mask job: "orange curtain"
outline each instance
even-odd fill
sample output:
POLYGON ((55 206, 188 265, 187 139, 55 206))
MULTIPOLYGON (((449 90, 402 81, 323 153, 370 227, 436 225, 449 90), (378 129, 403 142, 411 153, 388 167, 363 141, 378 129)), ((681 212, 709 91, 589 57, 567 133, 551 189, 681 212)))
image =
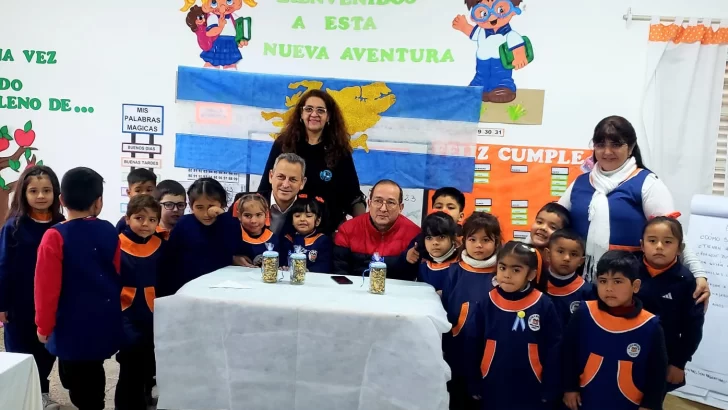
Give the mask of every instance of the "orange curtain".
POLYGON ((667 25, 661 24, 654 24, 650 26, 649 41, 658 42, 671 42, 676 44, 685 43, 700 43, 704 45, 723 45, 728 44, 728 27, 722 27, 715 30, 711 27, 700 24, 693 26, 684 27, 681 25, 671 24, 667 25))

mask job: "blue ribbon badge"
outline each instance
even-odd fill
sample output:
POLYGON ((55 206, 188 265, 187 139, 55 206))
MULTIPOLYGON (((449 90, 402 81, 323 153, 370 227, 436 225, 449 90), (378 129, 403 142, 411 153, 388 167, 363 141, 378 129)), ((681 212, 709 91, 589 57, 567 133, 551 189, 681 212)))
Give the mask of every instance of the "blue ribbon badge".
POLYGON ((520 311, 518 312, 512 328, 512 331, 517 331, 517 329, 520 325, 522 331, 525 331, 525 313, 524 311, 520 311))

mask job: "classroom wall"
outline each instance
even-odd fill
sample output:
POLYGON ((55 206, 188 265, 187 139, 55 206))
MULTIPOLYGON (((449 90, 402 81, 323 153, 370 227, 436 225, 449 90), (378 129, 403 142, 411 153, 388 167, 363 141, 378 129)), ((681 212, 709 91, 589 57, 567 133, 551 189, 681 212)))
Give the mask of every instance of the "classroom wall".
MULTIPOLYGON (((106 179, 104 218, 116 220, 123 210, 126 167, 121 166, 120 144, 131 141, 121 130, 122 103, 164 106, 164 132, 154 140, 162 146, 160 177, 186 181, 200 175, 174 166, 174 137, 178 124, 191 118, 179 118, 175 108, 175 75, 178 65, 202 66, 194 35, 185 24, 180 1, 131 2, 104 2, 103 6, 76 0, 64 1, 39 0, 31 3, 9 2, 2 7, 3 23, 0 27, 0 100, 0 127, 7 126, 11 136, 30 121, 36 136, 31 153, 60 173, 79 164, 97 169, 106 179), (9 109, 7 96, 36 97, 43 105, 38 109, 9 109), (3 89, 2 78, 22 81, 21 90, 3 89), (42 56, 28 51, 29 64, 22 50, 53 51, 42 56), (56 106, 66 104, 68 111, 49 106, 52 97, 56 106), (15 61, 6 59, 10 49, 15 61)), ((648 22, 633 22, 630 27, 621 19, 631 5, 635 14, 647 14, 728 17, 726 0, 686 1, 680 0, 557 1, 527 1, 526 10, 511 23, 520 31, 527 34, 538 44, 535 62, 513 75, 521 88, 546 90, 542 125, 482 125, 505 129, 505 137, 482 138, 478 142, 491 144, 586 148, 594 125, 606 115, 619 114, 636 121, 639 115, 648 22)), ((254 36, 238 68, 242 71, 441 84, 466 85, 473 76, 473 45, 448 26, 455 14, 466 14, 461 0, 419 0, 409 7, 399 6, 328 8, 319 5, 287 4, 266 0, 240 13, 254 17, 254 36), (386 64, 332 60, 285 59, 263 56, 263 41, 308 44, 328 44, 335 58, 343 46, 386 46, 451 48, 455 63, 425 64, 386 64), (325 15, 374 15, 378 30, 333 32, 324 30, 320 20, 325 15), (293 19, 300 14, 308 24, 305 32, 292 31, 293 19), (437 29, 417 24, 439 18, 437 29)), ((14 181, 18 173, 10 167, 0 170, 4 182, 14 181)), ((228 178, 240 188, 243 180, 233 175, 228 178)), ((25 165, 24 152, 20 154, 20 172, 25 165)), ((0 157, 16 152, 13 144, 0 157)), ((7 196, 0 189, 0 202, 7 196)))

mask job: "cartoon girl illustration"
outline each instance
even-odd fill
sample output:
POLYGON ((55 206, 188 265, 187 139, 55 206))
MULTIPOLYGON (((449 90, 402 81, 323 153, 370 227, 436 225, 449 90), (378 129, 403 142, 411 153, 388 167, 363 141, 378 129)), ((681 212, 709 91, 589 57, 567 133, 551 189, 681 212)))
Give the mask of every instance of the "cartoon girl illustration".
POLYGON ((202 52, 200 56, 205 62, 204 67, 221 67, 225 69, 236 69, 238 62, 243 58, 239 49, 247 45, 249 41, 243 36, 239 36, 236 25, 236 17, 233 13, 241 9, 243 1, 250 7, 254 7, 258 4, 253 0, 202 0, 202 12, 207 16, 206 27, 206 36, 213 39, 212 47, 202 52), (236 40, 237 35, 241 40, 236 40))
POLYGON ((527 36, 522 36, 511 28, 510 23, 514 16, 519 15, 523 12, 519 7, 523 0, 465 0, 466 5, 470 11, 471 18, 475 25, 471 25, 463 14, 456 16, 451 25, 454 29, 461 32, 477 43, 476 60, 476 73, 469 86, 484 86, 484 92, 482 98, 483 102, 506 103, 513 101, 516 97, 516 85, 512 77, 512 71, 521 69, 533 60, 533 51, 530 41, 527 36))
POLYGON ((189 10, 186 18, 186 22, 189 28, 196 34, 197 38, 198 44, 203 51, 207 51, 211 49, 216 38, 216 37, 207 37, 207 16, 200 6, 192 6, 189 10))

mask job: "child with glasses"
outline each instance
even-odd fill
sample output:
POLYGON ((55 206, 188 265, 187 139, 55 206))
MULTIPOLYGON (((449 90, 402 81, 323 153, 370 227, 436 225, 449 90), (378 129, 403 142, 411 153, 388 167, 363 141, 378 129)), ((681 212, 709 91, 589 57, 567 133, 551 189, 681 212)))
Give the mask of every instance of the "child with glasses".
POLYGON ((184 188, 179 182, 172 180, 164 180, 157 185, 153 195, 155 199, 159 202, 162 208, 161 219, 156 231, 161 238, 166 240, 179 219, 183 215, 186 208, 186 193, 184 188))

